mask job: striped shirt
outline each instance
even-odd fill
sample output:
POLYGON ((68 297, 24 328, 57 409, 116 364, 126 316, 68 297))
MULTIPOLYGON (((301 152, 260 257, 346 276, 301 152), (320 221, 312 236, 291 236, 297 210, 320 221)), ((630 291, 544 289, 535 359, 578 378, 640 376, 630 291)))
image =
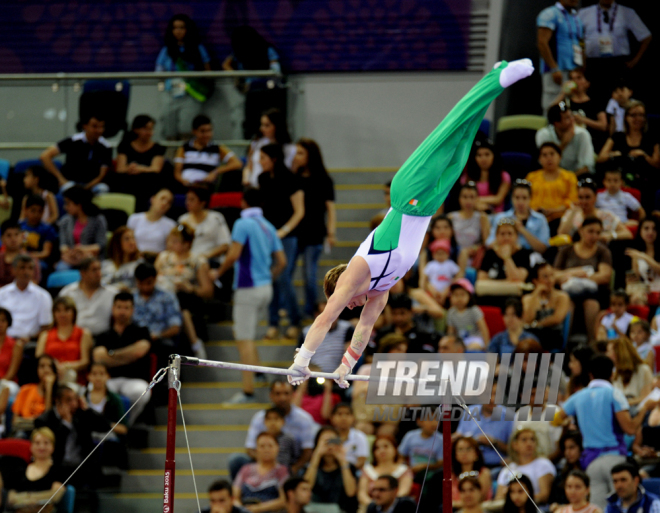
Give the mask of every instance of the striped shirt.
MULTIPOLYGON (((312 358, 311 363, 320 367, 322 372, 333 372, 341 363, 345 348, 346 343, 351 340, 354 330, 352 325, 349 321, 339 320, 330 330, 312 358)), ((309 331, 310 326, 304 328, 303 335, 305 338, 309 331)))
POLYGON ((222 164, 227 164, 234 154, 230 149, 223 145, 210 144, 201 149, 197 149, 194 145, 194 139, 182 145, 174 160, 177 163, 183 164, 182 178, 192 183, 202 181, 213 171, 222 164))

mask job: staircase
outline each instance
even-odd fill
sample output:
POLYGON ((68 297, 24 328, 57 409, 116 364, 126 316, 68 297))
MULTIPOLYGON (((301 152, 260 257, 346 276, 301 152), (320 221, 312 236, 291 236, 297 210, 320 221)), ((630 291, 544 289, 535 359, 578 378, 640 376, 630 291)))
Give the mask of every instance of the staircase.
MULTIPOLYGON (((255 394, 259 404, 229 405, 222 404, 240 390, 240 372, 231 370, 183 367, 181 396, 202 508, 208 506, 206 490, 215 479, 228 478, 227 464, 231 454, 244 451, 243 446, 251 417, 259 410, 269 406, 267 384, 257 382, 255 394)), ((382 186, 394 176, 395 169, 338 169, 330 172, 335 184, 338 226, 337 243, 330 255, 322 255, 317 278, 320 285, 327 270, 340 263, 348 261, 369 231, 369 220, 384 208, 382 186)), ((129 451, 129 471, 123 477, 119 493, 101 492, 99 513, 142 513, 148 511, 159 511, 162 507, 163 482, 166 436, 165 424, 167 412, 165 407, 156 409, 157 425, 149 434, 149 448, 129 451)), ((179 411, 177 436, 175 496, 176 512, 193 512, 197 509, 186 444, 179 411)), ((208 359, 238 362, 238 352, 232 339, 231 321, 208 326, 210 341, 207 345, 208 359)), ((261 364, 273 367, 289 367, 296 343, 285 340, 257 342, 261 364)), ((294 279, 301 305, 303 298, 302 270, 298 268, 295 273, 294 279)), ((266 328, 265 322, 260 328, 259 335, 263 336, 266 328)), ((157 386, 166 386, 163 382, 157 386)))

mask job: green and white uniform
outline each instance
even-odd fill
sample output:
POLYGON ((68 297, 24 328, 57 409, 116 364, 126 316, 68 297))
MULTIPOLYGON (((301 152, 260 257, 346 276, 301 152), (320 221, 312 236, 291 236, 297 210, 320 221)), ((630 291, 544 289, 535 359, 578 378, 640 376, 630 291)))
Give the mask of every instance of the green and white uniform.
POLYGON ((406 161, 396 174, 391 185, 391 208, 383 221, 360 246, 355 255, 366 259, 371 272, 371 290, 387 291, 414 265, 419 253, 431 218, 442 204, 466 165, 474 138, 490 104, 504 90, 500 77, 509 64, 503 60, 499 67, 492 70, 475 85, 448 114, 440 124, 424 141, 406 161))

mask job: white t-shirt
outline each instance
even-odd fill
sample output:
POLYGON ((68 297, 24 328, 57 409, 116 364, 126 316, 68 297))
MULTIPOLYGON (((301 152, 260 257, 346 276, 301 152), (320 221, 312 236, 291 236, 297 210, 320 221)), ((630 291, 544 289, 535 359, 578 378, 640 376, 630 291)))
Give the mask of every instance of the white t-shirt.
POLYGON ((31 281, 23 292, 13 282, 0 288, 0 306, 11 312, 13 323, 7 330, 7 334, 14 338, 23 338, 30 339, 38 335, 41 326, 47 326, 53 323, 52 310, 52 298, 48 292, 31 281))
MULTIPOLYGON (((249 178, 250 184, 254 187, 258 188, 258 177, 263 171, 260 162, 260 150, 263 146, 273 143, 265 137, 255 141, 252 141, 250 146, 252 151, 251 158, 252 168, 252 172, 249 178)), ((284 162, 285 164, 290 170, 291 168, 296 151, 296 144, 283 144, 284 162)))
POLYGON ((153 223, 146 218, 146 212, 132 214, 128 219, 127 226, 133 230, 138 248, 142 252, 160 253, 166 249, 166 241, 167 237, 171 231, 176 225, 175 221, 167 217, 163 217, 153 223))
POLYGON ((460 272, 460 268, 452 259, 447 259, 446 261, 440 262, 432 260, 427 263, 424 269, 424 273, 427 277, 431 286, 439 292, 442 292, 448 288, 454 277, 460 272))
MULTIPOLYGON (((556 470, 553 464, 547 458, 539 457, 530 463, 525 465, 519 465, 515 463, 510 463, 509 466, 513 471, 521 473, 529 477, 533 486, 534 495, 540 493, 539 481, 541 477, 549 474, 554 477, 556 474, 556 470)), ((500 473, 497 481, 499 486, 508 486, 512 474, 508 469, 504 468, 500 473)))
POLYGON ((207 214, 204 220, 195 226, 190 213, 183 214, 178 220, 179 223, 184 223, 194 228, 195 235, 191 249, 192 255, 201 255, 210 251, 224 244, 231 244, 231 235, 226 221, 224 217, 221 213, 211 210, 207 210, 207 214))
POLYGON ((624 122, 625 112, 625 107, 620 106, 616 100, 612 98, 609 101, 606 107, 606 113, 610 115, 614 116, 615 122, 615 132, 624 132, 625 130, 624 122))
POLYGON ((610 313, 604 316, 601 321, 601 325, 605 327, 605 329, 609 330, 615 324, 618 329, 621 333, 627 333, 628 327, 634 316, 626 311, 619 319, 615 319, 615 313, 610 313))
POLYGON ((615 214, 618 218, 624 222, 628 220, 628 210, 635 212, 637 212, 641 206, 639 201, 630 193, 619 190, 614 196, 607 191, 605 191, 598 193, 596 205, 597 208, 609 211, 615 214))
POLYGON ((369 457, 369 446, 366 435, 357 429, 351 428, 347 439, 343 444, 345 449, 346 459, 351 464, 356 465, 359 457, 369 457))

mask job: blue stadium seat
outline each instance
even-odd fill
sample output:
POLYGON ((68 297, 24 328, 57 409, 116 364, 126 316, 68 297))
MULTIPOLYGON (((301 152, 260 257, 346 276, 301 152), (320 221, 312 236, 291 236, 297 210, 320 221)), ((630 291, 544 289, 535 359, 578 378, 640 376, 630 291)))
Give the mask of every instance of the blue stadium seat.
POLYGON ((508 172, 512 179, 513 180, 520 178, 524 178, 529 172, 533 171, 532 167, 533 161, 532 156, 526 153, 518 152, 503 152, 501 155, 502 165, 503 169, 508 172))
POLYGON ((657 496, 660 496, 660 478, 649 478, 642 480, 642 485, 646 491, 651 493, 657 496))
POLYGON ((485 118, 484 118, 481 123, 479 128, 479 132, 481 132, 487 136, 488 137, 492 136, 491 135, 490 131, 491 129, 491 121, 485 118))
MULTIPOLYGON (((43 165, 40 159, 29 159, 23 160, 18 162, 14 165, 13 172, 17 174, 23 174, 29 168, 33 166, 41 166, 43 165)), ((62 169, 62 164, 60 161, 54 160, 54 163, 58 169, 62 169)))
POLYGON ((66 270, 64 271, 56 271, 49 275, 47 281, 47 289, 61 288, 69 284, 80 280, 80 272, 77 270, 66 270))
POLYGON ((9 161, 4 159, 0 159, 0 178, 6 181, 8 177, 10 168, 10 163, 9 161))
POLYGON ((465 278, 468 279, 473 286, 475 285, 477 277, 477 269, 471 267, 467 267, 465 273, 465 278))
POLYGON ((76 495, 76 491, 74 487, 70 485, 66 485, 66 490, 59 503, 57 509, 58 512, 67 513, 74 513, 75 499, 76 495))
POLYGON ((562 351, 566 348, 568 340, 570 334, 571 320, 571 312, 569 311, 566 316, 563 325, 562 333, 563 335, 563 347, 560 351, 559 349, 553 352, 558 352, 562 351))

